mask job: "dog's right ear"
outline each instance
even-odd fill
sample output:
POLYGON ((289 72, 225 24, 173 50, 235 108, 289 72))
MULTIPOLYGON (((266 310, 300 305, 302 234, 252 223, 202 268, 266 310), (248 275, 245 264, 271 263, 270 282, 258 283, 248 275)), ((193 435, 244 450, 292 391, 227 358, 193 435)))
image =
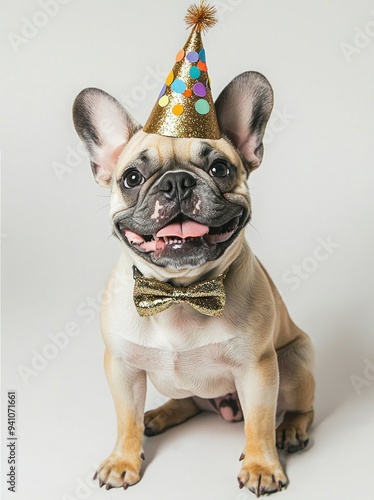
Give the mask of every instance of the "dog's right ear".
POLYGON ((243 157, 250 172, 261 164, 264 150, 263 143, 263 137, 265 130, 273 105, 273 92, 270 83, 261 73, 250 71, 239 75, 231 81, 221 93, 217 99, 215 105, 218 120, 221 130, 230 140, 243 156, 243 157))
POLYGON ((96 182, 102 186, 109 187, 110 183, 116 163, 120 154, 130 139, 141 127, 121 105, 118 101, 111 96, 100 89, 92 88, 87 88, 80 93, 76 98, 73 107, 73 119, 75 128, 79 136, 84 143, 90 156, 91 166, 96 182))

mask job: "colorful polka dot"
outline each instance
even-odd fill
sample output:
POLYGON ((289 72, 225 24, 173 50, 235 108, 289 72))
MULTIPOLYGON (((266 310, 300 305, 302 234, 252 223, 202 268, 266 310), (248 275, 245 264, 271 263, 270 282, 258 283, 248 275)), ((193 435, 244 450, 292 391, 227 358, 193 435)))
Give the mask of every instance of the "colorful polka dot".
POLYGON ((190 51, 189 53, 188 51, 186 58, 191 62, 197 62, 199 58, 199 56, 197 52, 195 51, 190 51))
POLYGON ((201 82, 197 83, 193 86, 193 90, 194 94, 200 97, 205 97, 206 93, 206 88, 203 83, 199 83, 201 82))
POLYGON ((167 87, 166 84, 164 84, 160 92, 159 97, 159 98, 163 96, 165 93, 167 87))
POLYGON ((168 75, 166 79, 166 85, 171 85, 171 83, 172 83, 174 79, 174 74, 172 70, 168 75))
POLYGON ((197 63, 197 67, 202 71, 207 72, 208 70, 207 66, 204 62, 200 61, 197 63))
POLYGON ((200 77, 201 73, 200 69, 196 66, 192 66, 190 69, 190 75, 191 77, 196 79, 200 77))
POLYGON ((199 114, 204 115, 208 113, 210 109, 210 106, 208 102, 204 99, 199 99, 195 104, 195 109, 199 114))
POLYGON ((182 94, 186 97, 191 97, 192 93, 192 90, 190 89, 188 89, 182 94))
POLYGON ((171 87, 174 92, 179 93, 183 93, 186 89, 186 84, 180 79, 175 79, 172 84, 171 87))
POLYGON ((180 104, 177 104, 173 106, 172 110, 173 114, 177 116, 181 115, 184 111, 184 106, 180 104))
POLYGON ((169 102, 169 97, 166 95, 165 95, 161 97, 158 102, 161 107, 165 107, 169 102))
POLYGON ((180 49, 182 50, 179 50, 176 56, 176 62, 177 62, 181 61, 184 57, 185 56, 185 52, 184 49, 180 49))
POLYGON ((205 49, 201 49, 199 52, 199 57, 200 61, 203 61, 201 62, 206 63, 206 58, 205 49))

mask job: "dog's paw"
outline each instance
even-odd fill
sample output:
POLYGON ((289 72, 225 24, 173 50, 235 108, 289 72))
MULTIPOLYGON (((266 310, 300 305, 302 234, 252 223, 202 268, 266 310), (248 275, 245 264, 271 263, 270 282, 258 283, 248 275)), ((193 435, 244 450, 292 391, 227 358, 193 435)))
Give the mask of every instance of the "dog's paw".
POLYGON ((288 481, 279 464, 272 466, 261 465, 254 462, 243 463, 243 466, 238 476, 239 487, 241 488, 246 487, 257 496, 273 493, 280 490, 287 485, 288 481))
POLYGON ((100 466, 93 477, 99 480, 99 486, 101 487, 105 485, 107 490, 117 487, 122 487, 126 489, 130 486, 136 484, 140 479, 140 471, 141 463, 144 458, 144 454, 142 452, 138 458, 139 459, 131 460, 127 459, 127 458, 117 454, 110 455, 100 466))
POLYGON ((306 447, 309 441, 308 434, 302 429, 290 422, 287 422, 280 424, 276 431, 276 444, 277 448, 292 453, 302 450, 306 447))
POLYGON ((145 429, 144 432, 146 436, 154 436, 161 433, 173 424, 169 423, 170 419, 170 414, 161 407, 156 409, 148 411, 144 415, 144 425, 145 429))

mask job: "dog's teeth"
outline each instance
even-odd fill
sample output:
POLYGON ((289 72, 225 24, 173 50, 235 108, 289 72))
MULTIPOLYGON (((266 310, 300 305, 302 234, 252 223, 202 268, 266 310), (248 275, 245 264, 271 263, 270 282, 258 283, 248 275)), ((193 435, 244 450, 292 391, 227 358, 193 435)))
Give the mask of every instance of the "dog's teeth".
POLYGON ((182 245, 189 241, 198 241, 198 240, 202 241, 205 239, 201 236, 202 237, 195 237, 181 238, 169 236, 165 236, 161 237, 153 236, 153 240, 157 241, 161 240, 163 241, 165 245, 182 245))

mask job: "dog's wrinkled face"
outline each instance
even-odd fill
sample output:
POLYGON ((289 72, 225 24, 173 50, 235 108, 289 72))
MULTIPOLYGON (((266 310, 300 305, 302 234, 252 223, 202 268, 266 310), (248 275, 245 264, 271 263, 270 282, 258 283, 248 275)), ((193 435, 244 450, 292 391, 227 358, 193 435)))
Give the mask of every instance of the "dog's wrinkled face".
POLYGON ((154 264, 164 267, 179 269, 201 266, 207 262, 218 259, 234 240, 249 218, 250 210, 250 202, 246 183, 247 173, 239 156, 226 140, 210 141, 195 139, 175 139, 146 134, 139 131, 119 159, 112 190, 113 194, 112 217, 116 233, 135 252, 154 264))
POLYGON ((74 120, 77 131, 86 144, 91 157, 91 164, 97 183, 111 187, 111 217, 115 233, 133 252, 153 265, 176 270, 200 267, 209 262, 218 260, 236 240, 241 231, 250 218, 250 200, 247 185, 248 173, 260 164, 263 152, 262 138, 272 106, 272 90, 266 79, 257 73, 244 73, 235 79, 222 93, 216 103, 217 117, 225 136, 220 140, 173 138, 144 133, 141 128, 115 99, 96 89, 86 89, 77 97, 74 107, 74 120))

